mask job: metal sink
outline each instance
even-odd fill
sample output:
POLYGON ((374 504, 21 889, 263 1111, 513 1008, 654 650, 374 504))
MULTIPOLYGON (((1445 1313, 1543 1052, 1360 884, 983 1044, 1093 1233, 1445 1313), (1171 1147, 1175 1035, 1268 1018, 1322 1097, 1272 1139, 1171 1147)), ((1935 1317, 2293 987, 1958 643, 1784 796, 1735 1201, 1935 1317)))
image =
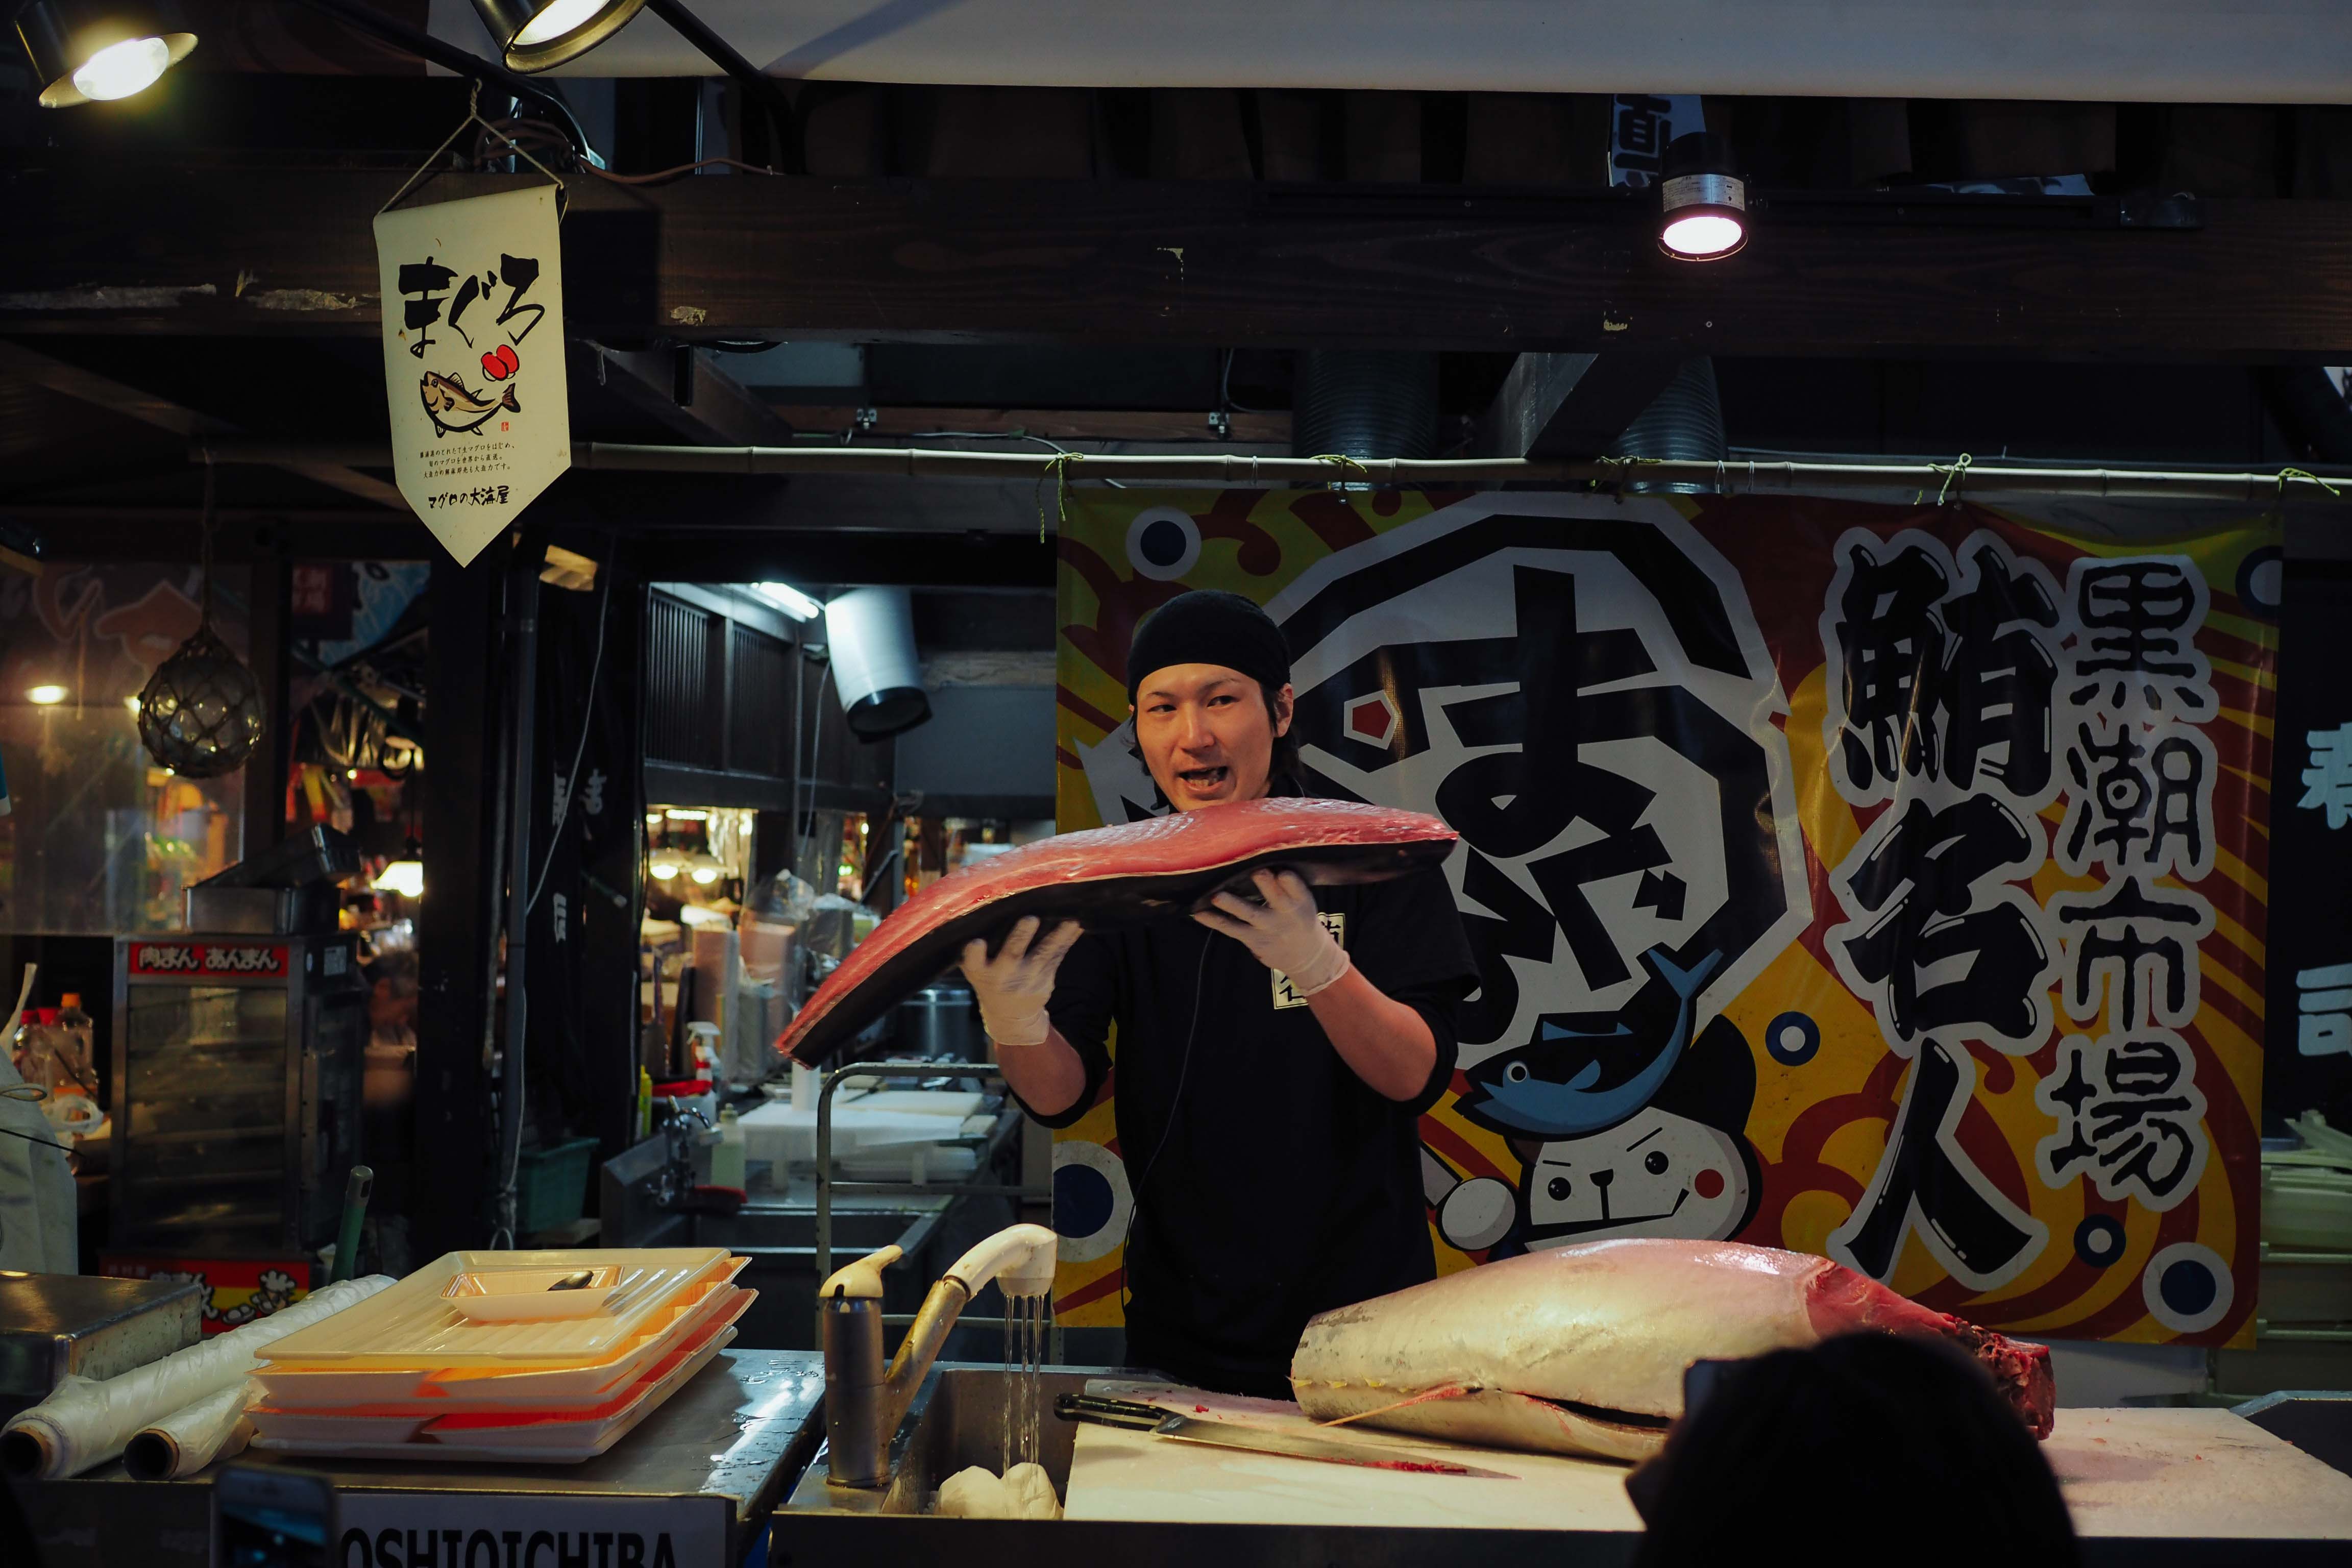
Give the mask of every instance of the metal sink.
MULTIPOLYGON (((886 1487, 867 1489, 832 1486, 821 1446, 802 1473, 782 1511, 912 1516, 929 1513, 941 1481, 971 1466, 1002 1468, 1003 1414, 1013 1374, 994 1367, 952 1366, 936 1369, 917 1396, 893 1442, 891 1479, 886 1487)), ((1060 1495, 1066 1491, 1076 1426, 1052 1415, 1053 1398, 1062 1393, 1081 1393, 1090 1379, 1117 1374, 1103 1369, 1048 1368, 1040 1373, 1040 1459, 1060 1495)), ((812 1426, 822 1430, 822 1412, 810 1416, 812 1426)))

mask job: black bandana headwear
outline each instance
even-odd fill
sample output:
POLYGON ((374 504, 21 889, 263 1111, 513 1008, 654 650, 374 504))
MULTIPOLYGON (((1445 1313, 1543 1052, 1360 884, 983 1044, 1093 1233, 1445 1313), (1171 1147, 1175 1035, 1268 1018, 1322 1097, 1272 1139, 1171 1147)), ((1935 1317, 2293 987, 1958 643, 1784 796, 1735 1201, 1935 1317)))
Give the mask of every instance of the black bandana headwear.
POLYGON ((1185 593, 1161 605, 1146 618, 1134 636, 1128 658, 1128 696, 1132 704, 1144 679, 1154 672, 1176 665, 1199 663, 1224 666, 1257 680, 1269 698, 1290 680, 1290 654, 1281 631, 1257 603, 1227 592, 1202 590, 1185 593))

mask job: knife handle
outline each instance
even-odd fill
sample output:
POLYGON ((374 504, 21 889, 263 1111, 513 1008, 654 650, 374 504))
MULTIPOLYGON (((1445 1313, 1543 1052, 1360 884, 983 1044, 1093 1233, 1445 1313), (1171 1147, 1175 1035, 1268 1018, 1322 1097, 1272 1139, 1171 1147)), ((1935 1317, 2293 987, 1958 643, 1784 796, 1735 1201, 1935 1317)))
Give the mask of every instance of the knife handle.
POLYGON ((1168 1419, 1171 1413, 1151 1405, 1083 1394, 1065 1394, 1055 1396, 1054 1412, 1058 1419, 1136 1430, 1150 1430, 1168 1419))

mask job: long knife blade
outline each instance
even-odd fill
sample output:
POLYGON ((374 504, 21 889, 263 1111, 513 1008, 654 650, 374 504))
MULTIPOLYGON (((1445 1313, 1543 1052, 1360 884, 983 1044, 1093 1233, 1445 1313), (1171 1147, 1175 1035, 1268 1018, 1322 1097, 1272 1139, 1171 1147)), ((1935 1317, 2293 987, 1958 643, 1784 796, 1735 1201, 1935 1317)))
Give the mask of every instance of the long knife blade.
POLYGON ((1206 1421, 1173 1413, 1150 1430, 1157 1436, 1293 1458, 1419 1474, 1429 1474, 1479 1479, 1518 1479, 1507 1473, 1465 1465, 1419 1453, 1334 1439, 1309 1434, 1287 1432, 1234 1422, 1206 1421))

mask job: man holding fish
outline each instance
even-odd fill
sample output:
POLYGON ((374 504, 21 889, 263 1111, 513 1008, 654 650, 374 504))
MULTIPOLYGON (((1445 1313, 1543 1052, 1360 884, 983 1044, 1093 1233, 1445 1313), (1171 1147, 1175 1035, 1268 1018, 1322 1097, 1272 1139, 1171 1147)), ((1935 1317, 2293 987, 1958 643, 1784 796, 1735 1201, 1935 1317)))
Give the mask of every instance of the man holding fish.
MULTIPOLYGON (((993 958, 975 941, 961 959, 1010 1086, 1032 1115, 1050 1127, 1074 1123, 1100 1098, 1118 1044, 1117 1121, 1134 1205, 1125 1258, 1129 1362, 1222 1391, 1287 1398, 1289 1358, 1309 1317, 1433 1278, 1434 1265, 1420 1177, 1417 1120, 1452 1079, 1458 1001, 1477 984, 1477 970, 1441 868, 1391 881, 1313 888, 1291 870, 1256 870, 1251 897, 1229 889, 1194 918, 1088 933, 1068 921, 1041 934, 1034 918, 1019 921, 993 958)), ((1160 791, 1179 812, 1297 793, 1289 655, 1279 629, 1255 604, 1234 595, 1194 591, 1165 604, 1138 629, 1128 664, 1138 747, 1160 791)))

